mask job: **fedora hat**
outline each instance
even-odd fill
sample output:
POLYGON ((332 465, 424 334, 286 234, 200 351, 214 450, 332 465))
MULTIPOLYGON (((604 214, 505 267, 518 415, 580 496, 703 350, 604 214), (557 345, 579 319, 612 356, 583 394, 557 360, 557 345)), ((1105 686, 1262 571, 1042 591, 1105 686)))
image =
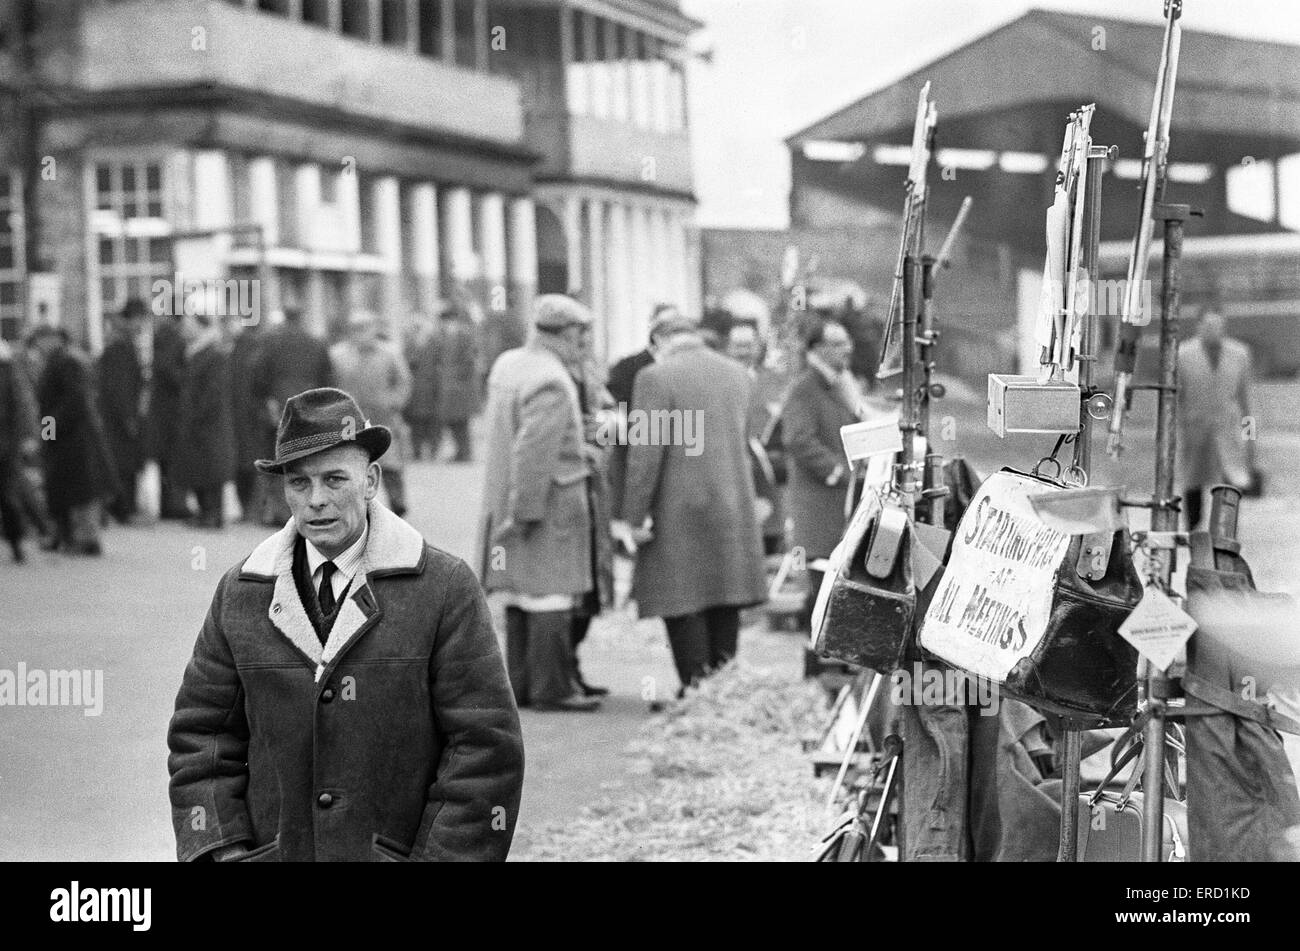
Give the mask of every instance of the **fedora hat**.
POLYGON ((388 449, 391 442, 391 430, 384 426, 370 425, 355 399, 344 391, 333 388, 315 388, 293 396, 287 401, 277 430, 274 459, 254 461, 260 472, 283 474, 286 465, 304 457, 331 449, 340 445, 354 443, 367 450, 371 461, 378 459, 388 449))

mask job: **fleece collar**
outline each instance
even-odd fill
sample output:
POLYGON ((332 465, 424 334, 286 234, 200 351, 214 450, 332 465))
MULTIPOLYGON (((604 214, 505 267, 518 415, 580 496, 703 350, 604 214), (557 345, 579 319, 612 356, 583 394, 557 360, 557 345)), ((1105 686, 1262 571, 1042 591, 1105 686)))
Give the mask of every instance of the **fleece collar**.
POLYGON ((258 545, 242 566, 240 577, 251 580, 273 581, 275 586, 267 616, 278 631, 315 665, 317 682, 331 662, 378 618, 380 606, 369 581, 376 575, 418 573, 423 569, 424 539, 413 527, 374 500, 368 507, 369 534, 351 593, 340 608, 326 644, 322 647, 297 591, 292 572, 293 550, 297 532, 292 517, 281 530, 258 545))

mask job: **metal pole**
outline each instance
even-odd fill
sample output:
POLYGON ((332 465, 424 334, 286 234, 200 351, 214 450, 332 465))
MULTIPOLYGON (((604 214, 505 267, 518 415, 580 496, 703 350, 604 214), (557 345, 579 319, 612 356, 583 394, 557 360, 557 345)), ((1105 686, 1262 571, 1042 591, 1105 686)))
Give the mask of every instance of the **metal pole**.
MULTIPOLYGON (((1080 791, 1081 726, 1073 720, 1065 720, 1063 727, 1063 776, 1061 796, 1061 817, 1058 862, 1077 862, 1077 851, 1080 791)), ((1074 445, 1074 465, 1091 477, 1093 417, 1089 411, 1095 356, 1097 314, 1094 306, 1099 296, 1090 292, 1088 307, 1083 316, 1078 363, 1078 381, 1083 400, 1080 409, 1080 429, 1074 445)), ((1102 177, 1112 147, 1091 146, 1088 155, 1088 166, 1084 197, 1084 227, 1080 264, 1092 290, 1097 279, 1100 235, 1102 177)))
MULTIPOLYGON (((1160 204, 1153 214, 1165 223, 1162 268, 1160 346, 1160 371, 1157 402, 1156 455, 1152 532, 1163 533, 1178 531, 1179 501, 1174 494, 1174 470, 1177 445, 1176 414, 1178 379, 1177 367, 1179 291, 1184 224, 1190 212, 1189 206, 1160 204)), ((1144 827, 1143 860, 1148 862, 1162 861, 1166 702, 1170 695, 1171 680, 1148 664, 1147 699, 1153 714, 1144 731, 1144 827)), ((1167 592, 1173 572, 1175 548, 1155 547, 1148 555, 1154 560, 1153 571, 1155 579, 1167 592)))
POLYGON ((914 515, 916 494, 914 441, 917 428, 916 384, 915 377, 916 350, 915 343, 918 310, 917 260, 908 253, 903 261, 901 346, 903 402, 899 427, 902 435, 902 447, 899 476, 897 483, 909 516, 914 515))

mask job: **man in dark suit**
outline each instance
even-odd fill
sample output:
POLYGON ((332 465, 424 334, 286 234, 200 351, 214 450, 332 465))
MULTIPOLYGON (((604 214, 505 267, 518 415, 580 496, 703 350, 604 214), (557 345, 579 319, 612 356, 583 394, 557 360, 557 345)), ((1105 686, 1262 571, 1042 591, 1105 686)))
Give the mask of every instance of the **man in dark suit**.
POLYGON ((146 455, 157 462, 161 479, 160 517, 164 519, 185 519, 189 515, 184 492, 176 477, 177 456, 179 445, 182 394, 185 371, 185 343, 174 315, 166 314, 154 318, 148 388, 148 433, 146 455))
POLYGON ((176 461, 176 473, 179 483, 197 496, 198 512, 193 524, 201 528, 223 527, 222 496, 224 484, 233 479, 236 447, 231 412, 229 361, 222 339, 217 317, 204 313, 202 306, 191 300, 186 303, 186 312, 181 318, 182 334, 186 344, 186 370, 182 388, 180 438, 176 461))
POLYGON ((98 376, 101 411, 106 437, 116 468, 119 490, 109 502, 108 511, 119 522, 125 524, 135 514, 137 478, 144 461, 145 418, 142 409, 145 381, 138 340, 148 311, 143 301, 133 298, 113 320, 113 336, 98 360, 98 376))
MULTIPOLYGON (((854 345, 845 327, 834 320, 817 320, 806 329, 807 365, 793 385, 783 408, 782 435, 788 462, 790 507, 793 525, 793 544, 803 550, 805 564, 830 556, 846 527, 845 504, 851 476, 840 438, 840 427, 860 421, 864 401, 849 367, 854 345)), ((823 572, 807 568, 808 586, 803 621, 809 623, 823 572)))
POLYGON ((0 521, 5 539, 10 545, 16 563, 26 560, 22 544, 26 533, 25 492, 23 469, 24 460, 38 453, 38 419, 35 393, 20 355, 14 352, 6 342, 0 339, 0 521))

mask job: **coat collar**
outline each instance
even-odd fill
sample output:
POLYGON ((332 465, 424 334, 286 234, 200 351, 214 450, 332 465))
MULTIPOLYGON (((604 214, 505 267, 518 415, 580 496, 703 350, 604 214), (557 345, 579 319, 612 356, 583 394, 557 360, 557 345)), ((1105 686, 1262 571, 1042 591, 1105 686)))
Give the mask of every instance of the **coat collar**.
POLYGON ((240 573, 242 579, 275 582, 268 617, 275 628, 315 665, 318 683, 327 666, 379 618, 380 606, 369 581, 374 577, 392 574, 417 574, 423 569, 425 540, 413 527, 374 500, 368 506, 369 536, 350 594, 340 608, 326 644, 322 647, 297 591, 292 572, 293 550, 297 532, 292 517, 282 529, 259 544, 243 564, 240 573))

